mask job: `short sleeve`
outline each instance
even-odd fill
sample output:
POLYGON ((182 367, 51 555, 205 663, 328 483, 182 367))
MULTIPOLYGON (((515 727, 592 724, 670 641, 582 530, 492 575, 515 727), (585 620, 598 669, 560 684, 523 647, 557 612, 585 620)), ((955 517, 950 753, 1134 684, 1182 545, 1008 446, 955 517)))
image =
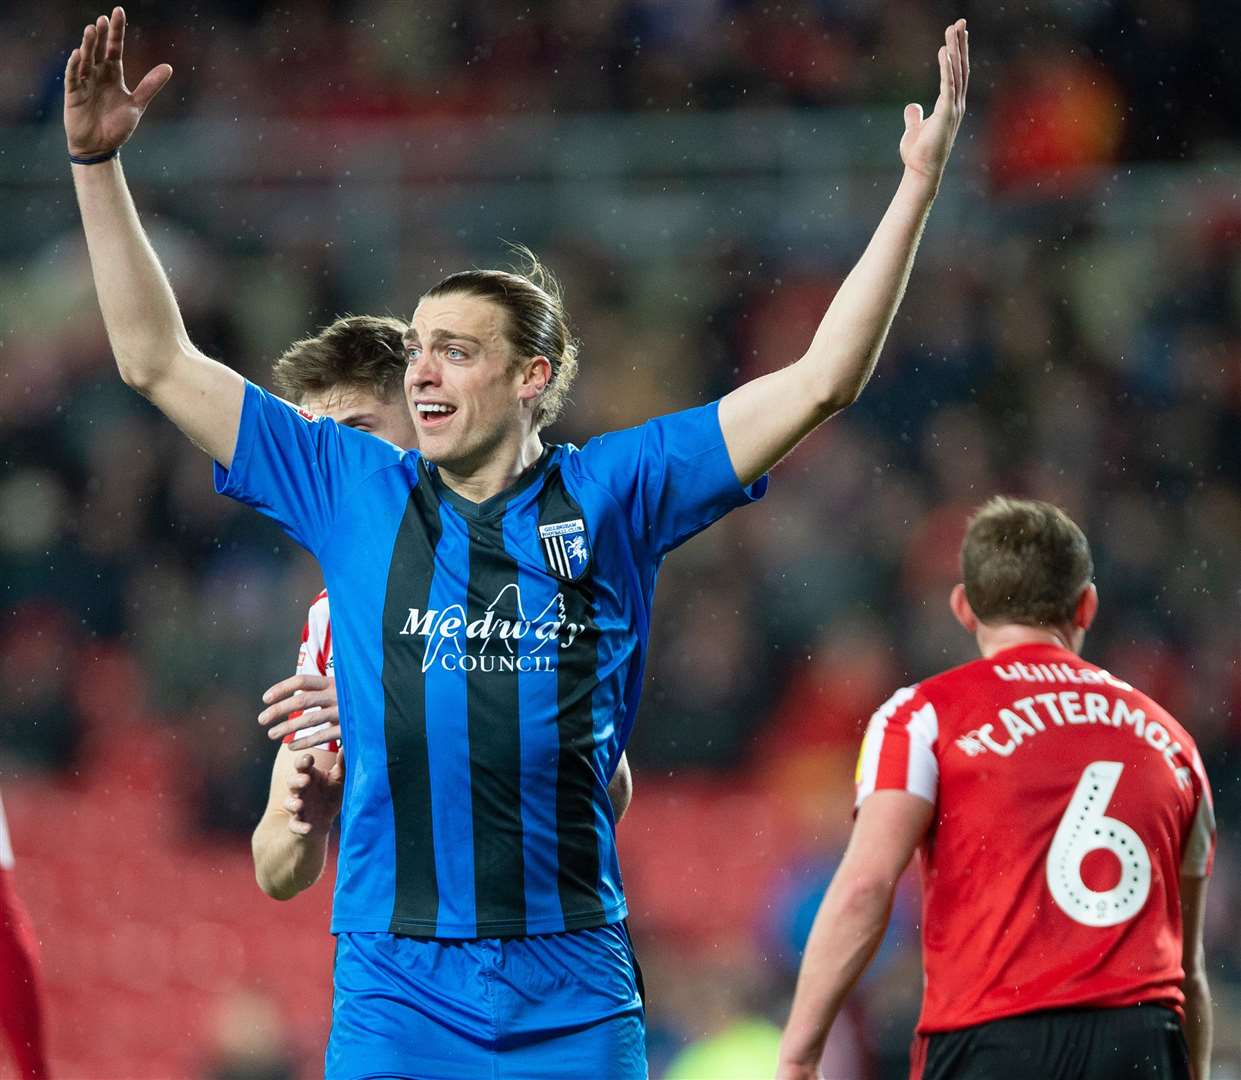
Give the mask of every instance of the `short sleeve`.
POLYGON ((315 651, 315 645, 310 640, 310 624, 309 618, 303 629, 301 643, 298 653, 295 674, 300 675, 315 675, 322 674, 318 666, 315 651))
POLYGON ((215 490, 249 505, 277 521, 295 541, 316 554, 333 523, 341 498, 367 474, 399 458, 401 451, 384 441, 298 409, 247 380, 237 443, 230 469, 214 463, 215 490))
POLYGON ((1212 872, 1216 842, 1216 823, 1210 787, 1199 754, 1195 748, 1193 756, 1194 771, 1198 779, 1197 806, 1183 848, 1180 872, 1185 877, 1197 878, 1209 876, 1212 872))
POLYGON ((900 689, 871 717, 860 750, 855 777, 856 790, 855 809, 875 790, 904 790, 935 803, 937 796, 939 770, 935 747, 938 736, 938 719, 934 707, 916 686, 900 689))
POLYGON ((666 554, 735 508, 762 497, 767 487, 766 475, 747 487, 738 478, 727 449, 718 417, 718 401, 704 406, 660 417, 628 430, 606 434, 588 442, 577 456, 583 474, 609 489, 629 511, 633 531, 658 557, 666 554))

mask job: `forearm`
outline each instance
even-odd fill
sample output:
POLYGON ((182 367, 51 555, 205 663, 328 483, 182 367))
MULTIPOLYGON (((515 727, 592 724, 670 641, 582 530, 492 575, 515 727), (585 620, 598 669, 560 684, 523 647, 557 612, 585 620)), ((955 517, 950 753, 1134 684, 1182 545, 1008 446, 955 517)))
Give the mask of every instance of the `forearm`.
POLYGON ((1210 1064, 1213 1036, 1213 1018, 1209 984, 1204 971, 1186 977, 1184 988, 1185 1001, 1184 1005, 1185 1019, 1184 1030, 1189 1050, 1193 1077, 1197 1080, 1207 1080, 1210 1074, 1210 1064))
POLYGON ((828 891, 817 915, 806 947, 789 1019, 781 1042, 780 1065, 813 1070, 820 1060, 829 1031, 849 992, 866 967, 881 942, 890 913, 894 888, 883 884, 869 886, 845 883, 838 874, 828 891))
POLYGON ((316 830, 305 836, 296 835, 288 829, 288 815, 270 811, 264 815, 252 837, 252 850, 258 884, 268 896, 280 900, 288 900, 315 883, 323 873, 326 863, 328 840, 327 829, 316 830))
POLYGON ((168 280, 144 232, 122 172, 119 156, 99 165, 71 165, 98 297, 108 335, 122 378, 140 391, 148 391, 179 355, 194 352, 168 280))
POLYGON ((906 168, 895 195, 861 258, 845 279, 828 308, 806 353, 797 363, 812 400, 819 406, 821 420, 854 401, 870 378, 909 279, 920 238, 937 190, 938 182, 906 168))

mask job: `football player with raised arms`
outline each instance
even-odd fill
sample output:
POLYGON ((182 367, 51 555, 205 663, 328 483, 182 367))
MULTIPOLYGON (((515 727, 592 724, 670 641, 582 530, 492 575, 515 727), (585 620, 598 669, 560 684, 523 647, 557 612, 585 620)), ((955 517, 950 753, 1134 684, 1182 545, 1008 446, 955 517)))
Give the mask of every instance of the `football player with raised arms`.
POLYGON ((645 1077, 643 1020, 607 788, 629 735, 638 703, 657 571, 665 555, 729 511, 762 495, 766 472, 823 421, 855 400, 870 377, 908 278, 965 106, 968 65, 964 22, 951 25, 939 50, 939 95, 932 115, 905 107, 901 181, 867 248, 832 300, 805 355, 711 403, 573 446, 546 444, 540 433, 560 413, 577 365, 577 349, 555 281, 535 263, 525 274, 481 269, 451 275, 421 295, 406 335, 405 395, 415 415, 419 449, 412 452, 289 406, 195 349, 136 214, 117 155, 172 68, 160 64, 129 93, 122 76, 124 13, 119 8, 88 26, 66 67, 65 123, 74 180, 103 316, 120 373, 215 460, 217 488, 273 517, 320 561, 330 595, 345 770, 340 848, 332 927, 337 937, 333 1021, 325 1068, 329 1077, 645 1077))
MULTIPOLYGON (((263 697, 268 704, 258 718, 281 743, 274 760, 268 803, 251 841, 257 879, 264 891, 275 899, 289 899, 318 880, 325 866, 330 829, 340 809, 344 770, 335 688, 330 606, 326 589, 312 602, 303 631, 295 675, 270 687, 263 697)), ((293 343, 273 364, 272 382, 281 395, 301 408, 405 448, 417 447, 415 425, 403 392, 405 323, 389 317, 345 316, 313 336, 293 343)), ((624 754, 607 788, 617 822, 622 818, 632 796, 632 777, 624 754)))
POLYGON ((859 754, 855 829, 812 928, 781 1050, 779 1080, 812 1080, 833 1019, 883 937, 898 878, 917 850, 923 890, 924 1001, 912 1052, 911 1080, 1119 1080, 1136 1076, 1207 1080, 1211 1048, 1211 1010, 1201 933, 1215 838, 1211 791, 1193 740, 1178 722, 1140 690, 1079 656, 1099 603, 1087 539, 1062 510, 1043 502, 996 497, 974 515, 961 548, 962 577, 949 598, 954 616, 977 643, 982 658, 898 691, 871 719, 859 754))

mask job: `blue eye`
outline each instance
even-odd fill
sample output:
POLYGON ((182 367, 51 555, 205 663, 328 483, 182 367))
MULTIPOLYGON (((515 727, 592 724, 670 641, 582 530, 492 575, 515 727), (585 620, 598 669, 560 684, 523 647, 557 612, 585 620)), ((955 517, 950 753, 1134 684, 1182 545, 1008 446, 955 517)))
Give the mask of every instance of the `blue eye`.
POLYGON ((455 346, 451 346, 446 349, 446 354, 450 360, 464 359, 466 356, 465 352, 461 349, 455 346))

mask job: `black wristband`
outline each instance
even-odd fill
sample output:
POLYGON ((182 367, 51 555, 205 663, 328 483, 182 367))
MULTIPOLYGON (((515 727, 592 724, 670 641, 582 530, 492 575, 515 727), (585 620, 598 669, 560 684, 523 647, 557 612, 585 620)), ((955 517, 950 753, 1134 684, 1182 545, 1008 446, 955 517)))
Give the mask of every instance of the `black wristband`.
POLYGON ((69 159, 72 164, 86 165, 92 165, 102 163, 116 157, 119 153, 120 146, 110 151, 102 154, 88 157, 82 157, 69 153, 69 159))

